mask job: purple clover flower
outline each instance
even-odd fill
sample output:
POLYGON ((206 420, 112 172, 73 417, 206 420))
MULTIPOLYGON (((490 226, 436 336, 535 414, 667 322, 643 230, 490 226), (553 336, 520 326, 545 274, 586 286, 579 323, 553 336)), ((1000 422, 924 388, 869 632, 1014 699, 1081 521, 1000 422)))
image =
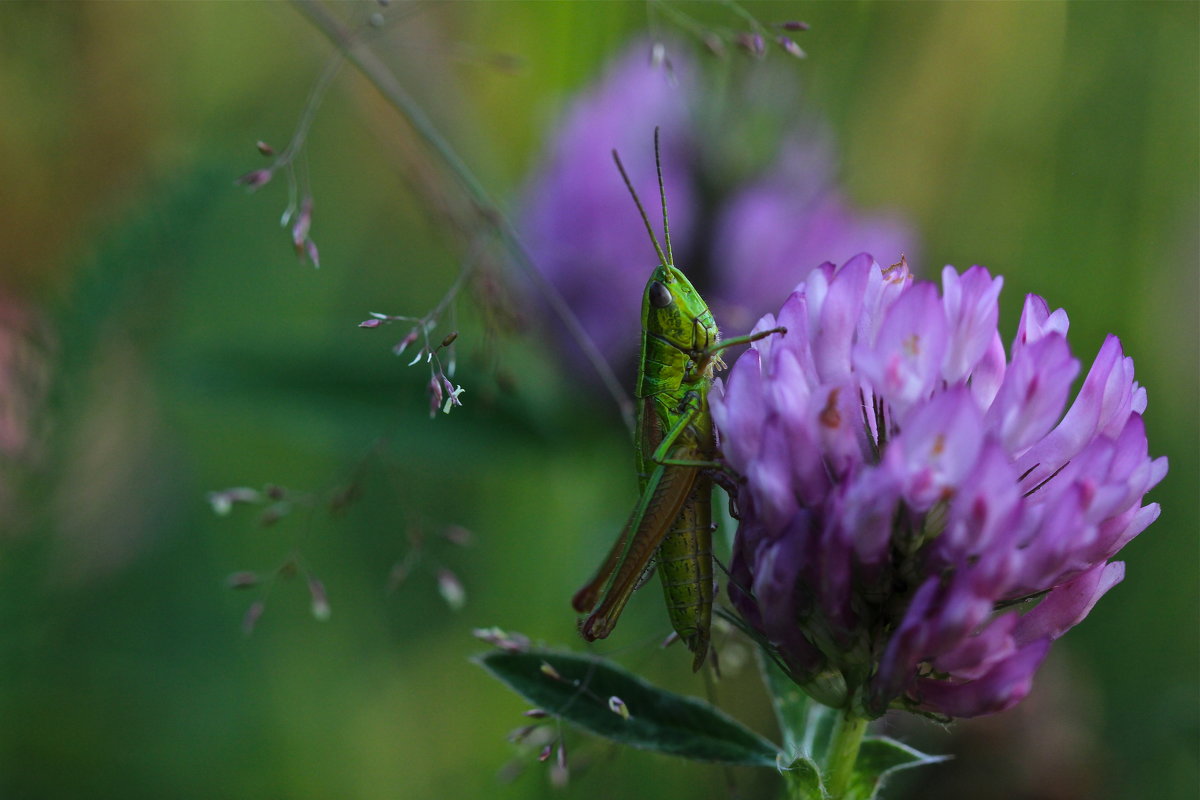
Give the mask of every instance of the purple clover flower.
POLYGON ((1124 564, 1108 560, 1159 516, 1159 507, 1141 500, 1167 473, 1166 458, 1150 459, 1143 421, 1146 397, 1116 336, 1107 337, 1070 408, 1062 413, 1079 366, 1066 344, 1067 315, 1028 295, 1015 341, 1007 357, 996 327, 1001 280, 976 265, 961 275, 947 266, 941 286, 914 280, 904 262, 885 270, 863 253, 838 269, 828 262, 813 272, 758 329, 786 325, 787 335, 764 338, 739 358, 711 406, 728 466, 739 476, 736 497, 741 519, 734 544, 728 593, 741 616, 774 647, 796 681, 821 702, 872 718, 895 706, 954 718, 1003 711, 1024 697, 1051 642, 1083 619, 1100 597, 1123 578, 1124 564))
POLYGON ((636 351, 641 296, 655 258, 645 230, 610 155, 617 148, 651 219, 658 225, 658 192, 651 138, 656 125, 661 131, 664 179, 676 260, 708 300, 724 330, 742 332, 806 274, 795 265, 847 258, 865 247, 881 253, 914 256, 915 234, 895 217, 858 214, 835 186, 832 139, 809 121, 791 118, 777 126, 788 130, 779 158, 760 174, 743 175, 746 144, 736 132, 754 113, 767 118, 782 113, 779 94, 741 91, 727 112, 718 112, 701 79, 702 72, 683 47, 670 47, 671 60, 653 58, 654 47, 638 40, 616 59, 597 83, 574 100, 555 131, 545 159, 526 188, 520 227, 535 264, 559 291, 601 351, 612 360, 628 359, 636 351))

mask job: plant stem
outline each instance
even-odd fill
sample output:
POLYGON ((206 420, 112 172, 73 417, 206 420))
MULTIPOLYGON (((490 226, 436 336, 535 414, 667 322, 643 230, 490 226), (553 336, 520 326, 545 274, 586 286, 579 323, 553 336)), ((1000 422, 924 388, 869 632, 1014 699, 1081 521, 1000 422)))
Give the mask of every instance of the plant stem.
POLYGON ((330 40, 408 122, 419 136, 433 150, 481 212, 483 218, 494 230, 501 244, 542 293, 599 376, 616 403, 630 433, 634 431, 634 406, 605 359, 561 295, 536 267, 513 225, 505 216, 467 165, 458 155, 415 101, 409 96, 389 68, 370 50, 359 46, 359 41, 317 0, 292 0, 293 4, 317 30, 330 40))
POLYGON ((849 790, 860 746, 868 724, 867 719, 847 714, 840 721, 834 736, 828 759, 828 781, 827 788, 830 800, 844 800, 849 790))

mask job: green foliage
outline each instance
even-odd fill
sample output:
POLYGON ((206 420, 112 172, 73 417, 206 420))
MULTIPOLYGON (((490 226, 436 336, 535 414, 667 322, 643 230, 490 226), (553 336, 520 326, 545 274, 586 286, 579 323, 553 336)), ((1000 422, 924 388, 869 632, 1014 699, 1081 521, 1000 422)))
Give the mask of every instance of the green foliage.
MULTIPOLYGON (((706 702, 660 689, 609 661, 593 657, 555 651, 534 649, 517 652, 499 650, 476 657, 475 662, 538 708, 594 734, 623 745, 699 761, 774 768, 782 773, 790 797, 796 800, 829 800, 830 796, 823 773, 838 713, 807 698, 772 662, 763 665, 786 744, 784 752, 706 702)), ((946 757, 930 756, 884 736, 863 739, 847 793, 836 800, 877 800, 885 779, 899 771, 942 762, 946 757)))
MULTIPOLYGON (((839 800, 882 800, 881 792, 886 778, 900 771, 916 767, 935 764, 947 759, 942 756, 930 756, 886 737, 866 738, 862 743, 848 790, 839 800)), ((806 756, 798 756, 783 772, 790 798, 794 800, 830 800, 831 796, 821 771, 816 761, 806 756)))
POLYGON ((826 800, 827 796, 819 767, 814 761, 803 756, 794 759, 782 772, 788 790, 789 796, 793 800, 826 800))
POLYGON ((775 768, 780 754, 778 748, 706 702, 660 689, 612 663, 592 657, 551 651, 534 650, 517 653, 498 651, 476 657, 477 663, 537 707, 597 735, 625 745, 699 761, 775 768), (622 701, 629 716, 618 713, 610 707, 610 697, 622 701))
POLYGON ((875 800, 886 779, 900 771, 922 766, 935 764, 947 760, 947 757, 924 754, 895 740, 885 737, 872 737, 864 740, 860 748, 851 787, 851 794, 849 800, 875 800))
MULTIPOLYGON (((783 772, 791 797, 797 800, 825 800, 829 797, 821 766, 828 764, 840 713, 813 700, 794 684, 773 660, 761 658, 762 671, 783 736, 786 750, 793 760, 783 772)), ((944 756, 930 756, 887 737, 870 737, 862 740, 847 796, 838 800, 875 800, 887 777, 901 770, 946 761, 944 756)))
POLYGON ((796 760, 810 759, 818 763, 824 763, 837 719, 837 712, 811 698, 785 674, 778 664, 766 657, 761 657, 761 669, 772 700, 772 704, 784 741, 785 750, 796 760))

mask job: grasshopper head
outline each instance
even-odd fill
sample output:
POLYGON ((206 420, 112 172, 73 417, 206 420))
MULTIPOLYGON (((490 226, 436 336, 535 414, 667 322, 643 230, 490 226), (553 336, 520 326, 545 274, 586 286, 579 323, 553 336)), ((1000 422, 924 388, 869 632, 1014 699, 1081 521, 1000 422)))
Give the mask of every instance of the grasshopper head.
POLYGON ((671 264, 657 266, 646 286, 642 308, 642 326, 647 335, 657 338, 686 354, 703 351, 718 341, 719 334, 711 311, 684 273, 671 264))

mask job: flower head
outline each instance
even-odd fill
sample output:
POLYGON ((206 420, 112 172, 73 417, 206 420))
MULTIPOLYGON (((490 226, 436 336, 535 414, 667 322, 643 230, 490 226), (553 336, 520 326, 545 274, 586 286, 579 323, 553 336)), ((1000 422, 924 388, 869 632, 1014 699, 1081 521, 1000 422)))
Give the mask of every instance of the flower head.
POLYGON ((863 253, 838 269, 828 263, 815 270, 758 329, 784 325, 789 333, 764 339, 739 358, 711 405, 728 467, 737 475, 740 517, 728 590, 740 614, 775 649, 795 679, 822 702, 875 717, 891 706, 962 718, 1002 710, 1023 699, 1051 642, 1083 619, 1100 597, 1123 578, 1124 564, 1108 560, 1158 516, 1158 504, 1142 505, 1143 496, 1166 475, 1166 459, 1149 459, 1142 416, 1147 400, 1116 337, 1108 336, 1071 406, 1062 413, 1079 366, 1066 344, 1067 316, 1035 295, 1027 297, 1016 339, 1007 355, 996 327, 1001 279, 976 266, 961 274, 945 267, 941 286, 914 280, 904 262, 885 270, 863 253))

